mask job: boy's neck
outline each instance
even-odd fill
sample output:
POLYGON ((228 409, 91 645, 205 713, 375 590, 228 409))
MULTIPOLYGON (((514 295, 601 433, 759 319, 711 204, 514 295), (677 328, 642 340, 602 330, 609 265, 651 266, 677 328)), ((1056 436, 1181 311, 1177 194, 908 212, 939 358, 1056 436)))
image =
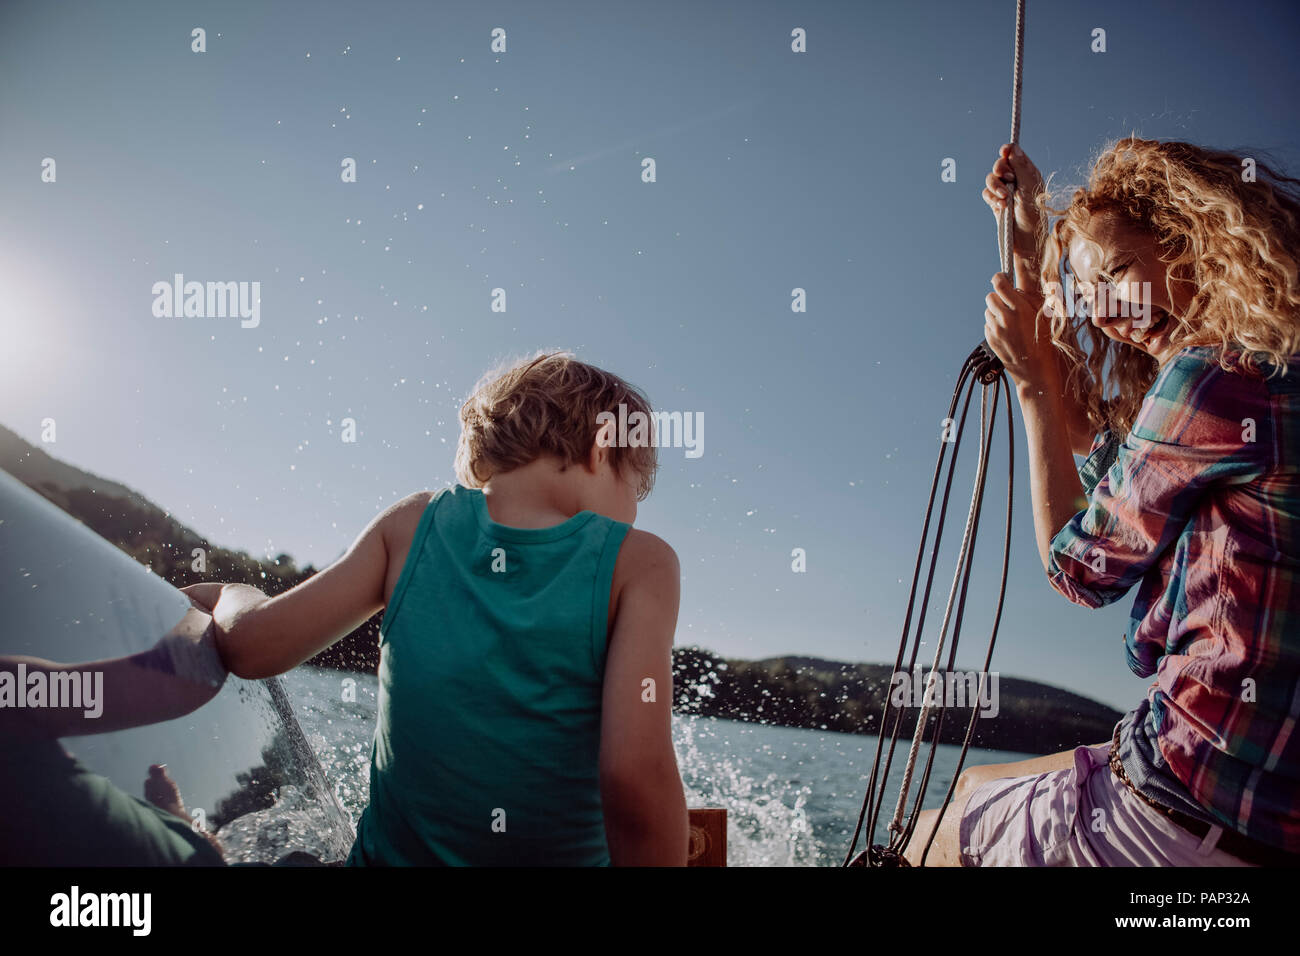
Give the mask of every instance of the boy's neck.
POLYGON ((543 457, 505 473, 494 475, 482 488, 490 518, 497 523, 519 528, 546 528, 562 523, 587 508, 582 487, 582 471, 579 465, 570 465, 562 472, 560 459, 543 457))

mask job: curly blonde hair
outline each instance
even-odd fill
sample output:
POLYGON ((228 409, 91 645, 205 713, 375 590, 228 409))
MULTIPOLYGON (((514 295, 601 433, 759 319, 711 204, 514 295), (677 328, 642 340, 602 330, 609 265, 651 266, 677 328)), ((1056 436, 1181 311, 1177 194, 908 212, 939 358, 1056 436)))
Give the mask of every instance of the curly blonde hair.
POLYGON ((1289 357, 1300 351, 1300 182, 1257 160, 1255 182, 1245 181, 1245 158, 1261 151, 1233 153, 1176 141, 1146 140, 1131 136, 1102 147, 1094 161, 1086 188, 1076 186, 1065 208, 1052 208, 1046 189, 1033 200, 1039 211, 1043 310, 1051 324, 1051 337, 1066 372, 1065 388, 1083 404, 1093 431, 1113 429, 1122 435, 1130 430, 1146 394, 1161 370, 1151 355, 1108 337, 1063 301, 1060 290, 1074 280, 1068 261, 1068 247, 1077 234, 1091 239, 1087 224, 1098 213, 1111 215, 1152 235, 1168 270, 1167 293, 1175 279, 1192 280, 1197 292, 1168 339, 1179 346, 1218 346, 1220 367, 1232 371, 1231 356, 1250 374, 1262 374, 1261 361, 1285 376, 1289 357), (1087 352, 1079 346, 1084 335, 1092 347, 1087 352), (1047 230, 1048 216, 1059 216, 1047 230))
MULTIPOLYGON (((492 476, 527 464, 544 455, 558 456, 566 466, 586 460, 594 444, 602 412, 616 413, 621 403, 631 411, 652 416, 651 404, 640 391, 616 375, 580 361, 565 351, 543 351, 530 358, 508 362, 482 376, 460 410, 461 431, 454 466, 458 481, 466 487, 482 487, 492 476)), ((637 481, 638 499, 643 500, 651 491, 658 465, 656 447, 652 444, 609 445, 615 468, 623 475, 629 469, 637 481)))

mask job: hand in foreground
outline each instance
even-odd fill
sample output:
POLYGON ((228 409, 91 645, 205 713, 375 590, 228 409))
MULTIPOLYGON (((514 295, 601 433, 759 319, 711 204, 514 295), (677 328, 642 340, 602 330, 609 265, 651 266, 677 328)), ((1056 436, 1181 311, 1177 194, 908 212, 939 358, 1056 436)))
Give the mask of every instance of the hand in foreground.
POLYGON ((180 588, 179 590, 187 596, 195 606, 210 613, 218 601, 224 585, 220 583, 204 582, 180 588))
POLYGON ((1034 204, 1034 197, 1044 190, 1044 182, 1040 172, 1018 146, 1004 144, 999 151, 999 156, 988 175, 981 196, 995 215, 999 215, 1009 199, 1007 184, 1015 185, 1015 216, 1014 254, 1031 259, 1037 254, 1037 239, 1041 216, 1034 204))
POLYGON ((997 273, 991 279, 994 291, 986 295, 985 324, 985 339, 1018 387, 1051 388, 1056 384, 1060 374, 1060 368, 1050 336, 1050 325, 1046 316, 1038 322, 1037 315, 1043 304, 1042 296, 1033 291, 1016 289, 1007 273, 997 273))

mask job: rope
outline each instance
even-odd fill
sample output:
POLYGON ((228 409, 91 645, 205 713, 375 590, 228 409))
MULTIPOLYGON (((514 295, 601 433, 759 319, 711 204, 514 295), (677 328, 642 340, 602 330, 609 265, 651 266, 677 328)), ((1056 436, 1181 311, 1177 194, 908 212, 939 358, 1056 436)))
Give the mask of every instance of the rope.
MULTIPOLYGON (((934 691, 942 658, 942 652, 948 632, 958 585, 964 576, 959 573, 954 577, 922 702, 923 706, 918 717, 899 795, 894 817, 889 827, 890 831, 901 832, 905 805, 925 728, 934 704, 934 691)), ((982 479, 987 467, 987 443, 980 441, 978 473, 981 477, 981 482, 973 488, 963 539, 958 558, 958 569, 966 567, 974 528, 977 523, 982 486, 982 479)), ((981 408, 981 435, 985 430, 985 420, 987 416, 987 404, 982 395, 981 408)))
MULTIPOLYGON (((945 675, 954 669, 963 619, 978 518, 981 513, 988 458, 999 395, 1005 390, 1009 455, 1008 464, 1007 504, 1002 567, 995 618, 988 642, 976 703, 983 692, 1003 609, 1008 576, 1014 492, 1014 438, 1009 383, 1003 371, 995 376, 992 415, 981 414, 981 421, 988 420, 988 429, 981 431, 980 470, 976 480, 976 491, 968 518, 969 546, 965 548, 965 564, 959 563, 954 579, 961 581, 961 595, 953 622, 953 634, 945 675)), ((907 670, 914 671, 937 565, 942 534, 969 406, 982 359, 977 348, 966 359, 950 403, 948 418, 956 422, 957 405, 964 388, 965 395, 944 490, 918 622, 907 670)), ((886 692, 870 780, 845 864, 861 865, 863 860, 852 858, 865 822, 868 834, 875 834, 904 711, 892 706, 892 695, 886 692), (886 727, 891 728, 887 757, 884 750, 886 727), (882 775, 881 756, 886 756, 882 775)), ((912 833, 937 752, 945 711, 939 707, 937 724, 911 819, 901 833, 892 826, 888 847, 871 846, 865 855, 872 865, 899 865, 912 833)), ((947 444, 943 441, 931 486, 902 635, 893 673, 900 673, 907 650, 912 617, 917 603, 918 584, 947 444)), ((979 717, 979 708, 975 705, 940 816, 949 805, 979 717)), ((920 740, 914 737, 909 762, 914 768, 920 740)), ((988 404, 989 388, 983 387, 981 409, 988 404)))
MULTIPOLYGON (((1017 8, 1014 47, 1013 70, 1012 115, 1010 142, 1013 146, 1018 145, 1020 132, 1023 44, 1025 0, 1017 0, 1017 8)), ((1007 182, 1008 202, 997 218, 998 242, 1001 270, 1012 274, 1013 284, 1016 278, 1012 267, 1013 257, 1014 214, 1016 198, 1016 187, 1007 182)))
MULTIPOLYGON (((1007 504, 1002 573, 995 616, 971 716, 953 775, 938 816, 940 821, 949 806, 973 736, 1004 604, 1011 539, 1014 466, 1014 439, 1009 382, 1001 362, 983 339, 963 364, 945 421, 953 422, 959 395, 966 390, 956 434, 921 607, 907 671, 914 674, 958 455, 975 381, 981 382, 980 442, 976 478, 954 576, 903 775, 886 846, 870 845, 870 835, 875 833, 896 748, 904 707, 896 709, 882 775, 880 766, 891 709, 893 683, 887 691, 877 734, 878 742, 866 793, 844 865, 907 866, 904 854, 914 832, 935 759, 945 713, 945 702, 935 691, 950 624, 953 632, 944 674, 946 687, 955 663, 987 473, 988 456, 1000 393, 1007 392, 1008 465, 1007 504), (931 746, 910 817, 904 822, 904 815, 928 721, 934 711, 938 712, 931 746), (865 822, 868 834, 868 849, 856 859, 854 855, 865 822), (993 385, 992 414, 988 412, 989 386, 993 385)), ((893 673, 899 674, 907 648, 918 583, 947 443, 942 441, 926 511, 905 621, 893 673)), ((1017 0, 1013 73, 1011 145, 1019 145, 1025 0, 1017 0)), ((1015 186, 1007 182, 1008 201, 997 217, 998 245, 1002 271, 1011 274, 1013 286, 1015 186)), ((938 831, 937 821, 921 855, 922 866, 938 831)))

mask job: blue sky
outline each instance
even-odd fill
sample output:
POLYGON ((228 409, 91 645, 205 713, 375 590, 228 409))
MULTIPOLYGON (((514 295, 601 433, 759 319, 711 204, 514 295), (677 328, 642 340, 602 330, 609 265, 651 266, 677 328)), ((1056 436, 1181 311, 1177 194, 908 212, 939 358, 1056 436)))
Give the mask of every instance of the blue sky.
MULTIPOLYGON (((459 403, 480 374, 503 358, 562 346, 641 385, 660 409, 704 414, 704 455, 664 448, 658 486, 637 521, 675 546, 685 575, 678 640, 743 658, 795 653, 853 660, 893 659, 943 415, 961 361, 982 336, 984 296, 998 264, 993 217, 978 197, 982 180, 1008 133, 1013 1, 939 3, 56 4, 8 2, 0 10, 0 333, 0 421, 35 442, 47 416, 58 423, 52 454, 136 488, 220 544, 322 564, 334 559, 376 512, 406 493, 451 482, 459 403), (260 325, 242 329, 237 318, 155 318, 151 287, 179 273, 194 281, 260 281, 260 325), (790 52, 792 28, 807 29, 808 53, 790 52), (341 182, 342 158, 357 159, 358 182, 341 182), (357 420, 358 442, 339 440, 344 417, 357 420), (192 28, 206 29, 207 53, 191 52, 192 28), (790 311, 793 288, 807 290, 807 313, 790 311), (794 547, 807 550, 807 573, 790 571, 794 547), (43 158, 56 159, 57 182, 40 181, 43 158), (941 162, 956 160, 957 183, 940 182, 941 162), (506 29, 506 53, 489 49, 494 27, 506 29), (645 156, 655 158, 657 182, 640 181, 645 156), (496 287, 507 290, 507 312, 489 308, 496 287)), ((1022 145, 1043 170, 1074 184, 1101 143, 1125 134, 1267 149, 1293 173, 1300 168, 1294 115, 1300 14, 1292 3, 1030 3, 1025 50, 1022 145), (1107 30, 1107 53, 1090 52, 1092 28, 1107 30)), ((1130 600, 1096 612, 1073 606, 1049 589, 1034 547, 1023 431, 1017 434, 1015 543, 995 667, 1132 707, 1146 686, 1125 669, 1120 641, 1130 600)), ((979 666, 999 573, 1006 442, 1001 417, 967 621, 963 666, 979 666)), ((974 460, 971 446, 953 501, 964 512, 974 460)))

